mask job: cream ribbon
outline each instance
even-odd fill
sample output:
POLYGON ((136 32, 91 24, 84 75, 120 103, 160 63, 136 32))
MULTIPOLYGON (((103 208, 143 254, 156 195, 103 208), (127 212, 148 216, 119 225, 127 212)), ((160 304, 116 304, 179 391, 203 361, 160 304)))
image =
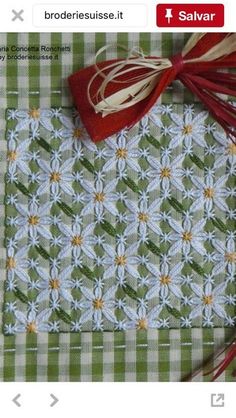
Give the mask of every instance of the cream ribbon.
MULTIPOLYGON (((96 72, 89 82, 87 90, 88 101, 94 109, 96 113, 101 113, 103 117, 110 114, 126 109, 147 98, 157 85, 161 73, 172 66, 172 62, 167 58, 152 58, 145 56, 142 50, 134 48, 129 51, 123 46, 115 45, 129 52, 127 58, 106 66, 101 71, 96 64, 99 56, 104 52, 113 47, 112 45, 106 45, 97 52, 95 58, 95 62, 96 72), (126 84, 127 82, 118 80, 121 76, 142 68, 149 69, 148 75, 143 75, 129 78, 128 83, 132 82, 133 84, 127 87, 123 87, 117 92, 105 98, 106 89, 109 83, 113 83, 126 84), (91 87, 94 81, 98 76, 104 78, 96 94, 96 104, 91 96, 91 87)), ((205 33, 194 33, 189 39, 182 52, 183 60, 184 63, 195 63, 214 60, 230 54, 236 50, 236 33, 230 33, 220 42, 200 57, 192 59, 183 59, 195 46, 201 38, 205 36, 205 33)))

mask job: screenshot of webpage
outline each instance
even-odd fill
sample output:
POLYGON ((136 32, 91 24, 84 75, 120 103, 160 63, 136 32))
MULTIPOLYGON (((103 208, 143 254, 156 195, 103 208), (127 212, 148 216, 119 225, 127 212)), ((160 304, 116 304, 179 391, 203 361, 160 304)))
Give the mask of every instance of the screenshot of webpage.
POLYGON ((120 0, 63 3, 53 0, 41 2, 10 2, 2 5, 0 19, 0 298, 0 413, 29 418, 49 413, 64 418, 72 415, 101 417, 170 415, 227 417, 236 410, 234 391, 236 379, 236 135, 236 44, 235 5, 233 0, 184 1, 120 0))

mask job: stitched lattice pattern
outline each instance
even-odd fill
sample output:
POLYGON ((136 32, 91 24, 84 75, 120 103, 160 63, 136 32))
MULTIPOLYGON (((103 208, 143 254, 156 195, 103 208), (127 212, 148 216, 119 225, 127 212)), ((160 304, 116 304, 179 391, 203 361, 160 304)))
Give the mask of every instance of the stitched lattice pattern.
POLYGON ((196 105, 157 105, 137 126, 99 144, 92 143, 80 123, 79 117, 69 109, 8 109, 7 116, 8 170, 6 176, 6 219, 7 275, 5 301, 5 333, 48 331, 53 332, 65 331, 115 330, 204 326, 234 326, 236 297, 234 276, 236 259, 235 238, 235 174, 236 148, 205 112, 199 111, 196 105))

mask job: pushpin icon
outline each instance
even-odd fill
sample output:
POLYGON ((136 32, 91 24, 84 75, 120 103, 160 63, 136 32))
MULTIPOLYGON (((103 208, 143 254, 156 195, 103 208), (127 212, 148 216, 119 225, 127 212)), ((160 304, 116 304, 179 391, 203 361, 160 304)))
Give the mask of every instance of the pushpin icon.
POLYGON ((172 9, 167 8, 166 11, 165 18, 167 19, 168 23, 169 25, 170 23, 170 19, 173 18, 172 11, 172 9))

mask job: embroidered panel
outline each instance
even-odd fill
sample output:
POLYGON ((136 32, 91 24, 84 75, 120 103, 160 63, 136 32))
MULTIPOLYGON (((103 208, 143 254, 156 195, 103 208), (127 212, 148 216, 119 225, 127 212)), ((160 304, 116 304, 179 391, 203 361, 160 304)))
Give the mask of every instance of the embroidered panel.
POLYGON ((6 175, 6 223, 7 275, 5 290, 4 332, 11 335, 20 332, 70 332, 159 328, 235 326, 235 266, 236 260, 235 237, 235 175, 236 147, 210 117, 196 105, 157 105, 138 125, 96 145, 87 136, 78 116, 72 109, 61 108, 41 109, 7 109, 7 124, 8 167, 6 175))

